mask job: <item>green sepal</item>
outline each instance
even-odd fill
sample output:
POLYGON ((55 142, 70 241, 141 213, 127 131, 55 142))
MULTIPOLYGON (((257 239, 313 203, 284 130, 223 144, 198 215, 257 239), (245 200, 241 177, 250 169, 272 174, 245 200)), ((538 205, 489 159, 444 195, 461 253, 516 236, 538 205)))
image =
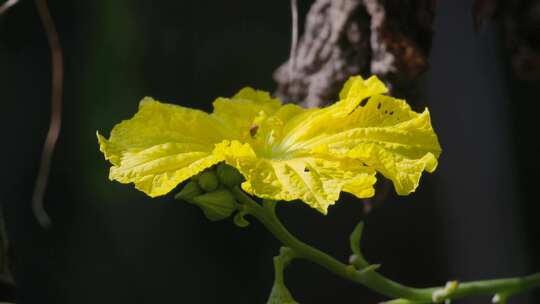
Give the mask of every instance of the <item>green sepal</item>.
POLYGON ((200 175, 202 172, 199 172, 199 173, 195 175, 190 178, 192 181, 198 182, 200 175))
POLYGON ((238 205, 233 195, 227 190, 221 189, 223 190, 218 190, 208 193, 197 196, 191 199, 190 203, 191 202, 199 206, 207 218, 212 221, 218 221, 226 218, 232 215, 232 213, 236 210, 238 205))
POLYGON ((244 178, 243 177, 238 170, 224 163, 220 163, 217 167, 216 169, 216 173, 218 178, 221 183, 222 184, 228 187, 233 187, 239 185, 243 182, 244 178))
POLYGON ((213 170, 208 170, 203 172, 198 176, 198 183, 201 188, 206 192, 211 192, 217 189, 219 185, 219 182, 217 177, 213 170))
POLYGON ((192 198, 202 194, 202 191, 197 182, 193 181, 188 181, 184 186, 181 191, 174 196, 175 199, 180 200, 187 200, 185 201, 192 199, 192 198))

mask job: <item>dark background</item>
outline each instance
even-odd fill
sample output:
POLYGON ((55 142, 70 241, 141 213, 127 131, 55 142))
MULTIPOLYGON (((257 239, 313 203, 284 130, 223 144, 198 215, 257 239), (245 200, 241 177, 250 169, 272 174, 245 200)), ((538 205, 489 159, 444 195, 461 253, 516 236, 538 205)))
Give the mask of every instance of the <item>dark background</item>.
MULTIPOLYGON (((170 196, 152 200, 134 188, 107 180, 108 165, 99 151, 95 135, 96 129, 107 135, 115 123, 136 113, 138 101, 144 96, 207 110, 216 96, 229 96, 246 84, 270 91, 276 87, 271 74, 288 56, 290 37, 289 1, 131 1, 126 0, 50 1, 50 9, 58 28, 65 55, 65 99, 63 127, 54 158, 45 204, 54 224, 49 231, 40 228, 32 215, 30 203, 41 149, 50 119, 50 52, 32 1, 22 1, 0 19, 0 63, 1 141, 0 200, 4 206, 19 303, 263 303, 270 292, 273 276, 272 258, 280 246, 257 222, 241 230, 228 221, 209 223, 197 208, 173 200, 170 196)), ((348 235, 358 220, 366 219, 363 247, 369 261, 382 264, 381 273, 408 285, 429 286, 452 279, 467 280, 522 275, 540 270, 540 229, 537 194, 539 165, 538 120, 538 81, 521 81, 513 75, 497 23, 488 23, 479 33, 473 30, 470 1, 439 1, 430 68, 421 81, 421 104, 428 104, 444 151, 437 172, 425 175, 417 192, 405 198, 393 195, 368 215, 363 215, 361 202, 346 195, 325 217, 302 204, 292 204, 279 208, 285 224, 302 239, 345 261, 348 256, 348 235)), ((300 303, 375 303, 383 298, 364 288, 336 277, 320 268, 301 261, 288 268, 286 279, 293 294, 300 303)), ((516 297, 514 303, 538 303, 540 297, 516 297)), ((299 1, 302 19, 312 1, 299 1)), ((484 297, 456 303, 489 303, 489 298, 484 297)))

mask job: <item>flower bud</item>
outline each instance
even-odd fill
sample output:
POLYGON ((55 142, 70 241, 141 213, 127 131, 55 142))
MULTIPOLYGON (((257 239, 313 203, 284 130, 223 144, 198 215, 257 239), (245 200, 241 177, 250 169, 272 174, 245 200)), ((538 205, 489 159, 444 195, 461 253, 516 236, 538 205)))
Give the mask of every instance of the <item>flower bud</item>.
POLYGON ((232 215, 232 214, 237 208, 237 203, 233 195, 227 190, 217 190, 213 192, 208 193, 197 196, 192 199, 191 202, 199 206, 202 210, 207 218, 212 221, 216 221, 224 219, 232 215))
POLYGON ((187 200, 191 199, 196 196, 197 196, 203 193, 199 186, 197 182, 193 181, 188 181, 185 185, 180 192, 176 194, 174 198, 178 200, 187 200))
POLYGON ((201 188, 205 191, 207 192, 211 192, 217 189, 219 185, 218 179, 214 171, 210 170, 206 170, 199 175, 198 179, 198 183, 200 187, 201 188))
POLYGON ((231 187, 239 185, 243 180, 243 177, 237 169, 224 163, 220 163, 217 167, 216 169, 216 173, 218 178, 221 183, 222 184, 228 187, 231 187))

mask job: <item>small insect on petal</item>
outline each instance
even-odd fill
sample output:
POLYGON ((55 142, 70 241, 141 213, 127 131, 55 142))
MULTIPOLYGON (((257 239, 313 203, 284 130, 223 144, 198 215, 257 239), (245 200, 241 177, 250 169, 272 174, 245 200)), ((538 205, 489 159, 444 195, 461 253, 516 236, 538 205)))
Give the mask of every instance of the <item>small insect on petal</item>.
POLYGON ((251 137, 255 137, 256 134, 258 130, 259 126, 257 125, 252 125, 250 128, 250 132, 249 130, 251 137))

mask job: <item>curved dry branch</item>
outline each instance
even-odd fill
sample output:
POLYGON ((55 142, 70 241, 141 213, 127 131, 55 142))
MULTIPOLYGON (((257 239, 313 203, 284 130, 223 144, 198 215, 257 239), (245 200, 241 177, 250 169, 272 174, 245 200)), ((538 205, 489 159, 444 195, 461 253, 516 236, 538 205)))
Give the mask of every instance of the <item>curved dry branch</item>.
POLYGON ((45 210, 43 204, 44 196, 47 184, 50 168, 55 146, 60 132, 61 124, 62 103, 63 81, 63 55, 57 32, 48 7, 46 0, 35 0, 35 4, 46 34, 51 53, 52 75, 51 104, 51 116, 49 128, 42 152, 41 160, 32 200, 32 205, 36 218, 43 227, 48 227, 50 224, 50 219, 45 210))
POLYGON ((18 0, 9 0, 5 2, 0 6, 0 15, 4 14, 5 13, 12 7, 20 1, 18 0))

